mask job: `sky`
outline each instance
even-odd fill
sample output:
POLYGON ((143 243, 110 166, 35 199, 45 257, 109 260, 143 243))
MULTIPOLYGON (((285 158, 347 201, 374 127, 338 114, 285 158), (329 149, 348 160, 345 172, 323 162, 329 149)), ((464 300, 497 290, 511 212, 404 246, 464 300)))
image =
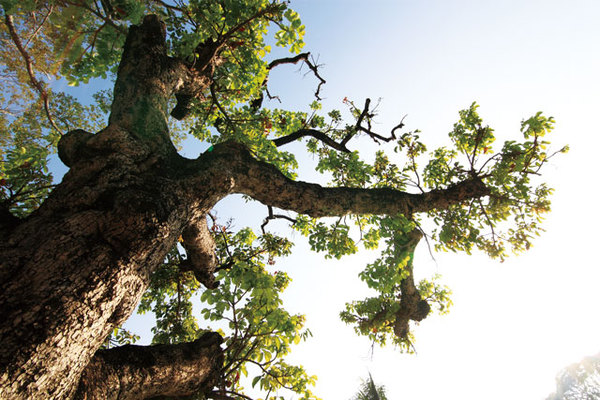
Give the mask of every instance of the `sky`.
MULTIPOLYGON (((364 298, 367 292, 356 274, 377 255, 366 251, 337 261, 325 260, 322 255, 310 252, 305 240, 297 235, 294 255, 278 263, 294 280, 284 296, 288 310, 305 313, 314 337, 298 346, 291 358, 320 378, 314 392, 326 400, 348 400, 357 391, 361 379, 371 373, 376 383, 387 387, 388 399, 545 399, 554 389, 554 377, 560 369, 588 355, 600 353, 600 322, 598 318, 600 267, 597 255, 597 230, 600 225, 595 196, 600 130, 597 118, 600 102, 600 1, 509 1, 379 1, 295 0, 291 4, 306 25, 305 48, 319 60, 321 75, 326 79, 324 109, 341 108, 344 96, 362 105, 365 98, 381 99, 377 126, 385 134, 405 115, 406 130, 420 129, 422 139, 431 148, 444 144, 460 110, 477 101, 483 121, 495 129, 498 142, 519 137, 520 121, 540 111, 555 118, 557 127, 550 137, 557 149, 568 143, 572 151, 547 164, 544 177, 555 190, 553 209, 544 224, 546 230, 530 251, 501 263, 478 254, 435 253, 434 260, 423 245, 417 252, 414 271, 418 278, 440 272, 443 283, 452 288, 454 305, 449 315, 428 317, 416 329, 416 355, 404 355, 392 347, 373 347, 365 338, 359 338, 337 318, 345 302, 364 298)), ((295 65, 274 71, 269 82, 270 93, 279 94, 286 106, 305 109, 318 82, 295 65)), ((238 217, 238 225, 259 224, 265 214, 265 206, 241 203, 238 198, 228 198, 218 205, 220 215, 238 217)), ((299 156, 304 165, 298 179, 319 182, 310 158, 299 156)), ((186 154, 193 158, 200 150, 191 145, 186 154)), ((132 326, 143 321, 134 318, 132 326)), ((367 142, 365 152, 373 150, 367 142)))

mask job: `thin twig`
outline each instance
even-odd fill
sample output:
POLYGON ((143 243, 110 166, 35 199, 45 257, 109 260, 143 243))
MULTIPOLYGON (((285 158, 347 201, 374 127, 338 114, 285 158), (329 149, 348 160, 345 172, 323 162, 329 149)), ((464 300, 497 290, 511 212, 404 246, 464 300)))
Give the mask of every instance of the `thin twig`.
POLYGON ((5 22, 8 28, 11 39, 24 59, 27 72, 29 76, 32 87, 37 90, 43 102, 46 115, 53 128, 59 133, 63 135, 62 131, 56 124, 52 116, 50 111, 48 94, 42 82, 40 82, 36 77, 33 68, 33 62, 29 54, 24 47, 14 25, 13 19, 11 15, 5 14, 5 22))
POLYGON ((24 46, 26 48, 29 44, 37 35, 40 31, 42 27, 45 23, 50 15, 53 11, 53 5, 51 4, 50 3, 48 11, 36 29, 30 36, 24 46))
POLYGON ((480 206, 482 212, 487 221, 489 226, 490 226, 492 236, 493 244, 496 245, 496 234, 495 234, 493 222, 491 220, 480 199, 478 199, 478 202, 480 206))
POLYGON ((125 26, 116 24, 109 16, 104 16, 99 12, 88 5, 84 0, 80 2, 70 2, 65 3, 80 7, 90 12, 97 17, 106 23, 114 28, 122 34, 127 35, 128 30, 125 26))
POLYGON ((421 226, 417 221, 412 221, 415 222, 416 228, 422 233, 426 243, 431 259, 437 264, 437 261, 434 256, 430 241, 428 236, 421 226))
MULTIPOLYGON (((319 65, 316 64, 309 59, 311 55, 310 52, 305 52, 292 57, 287 57, 276 59, 270 62, 267 67, 267 74, 260 86, 264 87, 269 99, 276 99, 280 101, 279 96, 273 96, 269 93, 268 88, 269 72, 273 69, 281 65, 292 64, 297 64, 298 62, 302 62, 308 66, 308 67, 319 81, 319 84, 315 93, 316 100, 323 100, 320 96, 320 92, 322 85, 326 83, 325 79, 319 74, 318 69, 319 65)), ((258 110, 262 104, 262 96, 252 101, 252 107, 254 110, 258 110)))
POLYGON ((220 103, 217 98, 216 91, 214 87, 214 83, 210 85, 210 91, 212 99, 214 103, 217 107, 224 117, 228 125, 232 126, 232 122, 230 118, 225 110, 220 103))
POLYGON ((244 27, 254 20, 271 13, 276 10, 279 6, 273 3, 244 20, 238 24, 229 29, 225 34, 223 34, 221 39, 224 41, 230 38, 234 34, 241 28, 244 27))
POLYGON ((268 216, 266 217, 261 225, 261 229, 264 235, 265 234, 266 234, 265 228, 266 226, 271 220, 279 218, 281 219, 285 219, 295 224, 297 221, 294 219, 285 215, 279 214, 275 214, 274 215, 272 206, 267 206, 268 208, 268 216))

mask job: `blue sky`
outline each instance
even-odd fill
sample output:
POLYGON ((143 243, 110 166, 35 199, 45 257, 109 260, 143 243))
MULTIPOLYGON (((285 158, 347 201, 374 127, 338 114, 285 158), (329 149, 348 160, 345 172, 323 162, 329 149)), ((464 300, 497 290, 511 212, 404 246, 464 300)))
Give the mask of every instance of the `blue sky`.
MULTIPOLYGON (((300 14, 307 29, 306 47, 323 65, 320 72, 326 78, 324 109, 341 108, 344 96, 362 104, 365 98, 382 99, 377 128, 386 133, 406 114, 407 129, 420 129, 430 149, 444 143, 459 111, 477 100, 483 120, 496 130, 498 141, 518 138, 520 121, 541 110, 557 119, 556 129, 551 138, 559 146, 568 143, 572 150, 546 167, 546 178, 556 190, 553 211, 545 225, 547 229, 530 252, 500 264, 481 255, 436 254, 434 261, 424 247, 418 250, 415 269, 422 276, 440 272, 454 292, 454 306, 449 316, 427 318, 417 329, 416 355, 401 355, 394 348, 372 349, 369 342, 356 336, 336 317, 346 301, 362 298, 367 292, 356 275, 376 254, 363 253, 334 262, 310 252, 303 238, 298 237, 294 255, 276 266, 289 272, 294 280, 286 295, 288 309, 306 314, 314 337, 299 346, 292 358, 320 377, 316 392, 326 400, 349 400, 370 370, 377 383, 386 385, 390 399, 542 399, 553 390, 554 376, 563 366, 600 351, 600 323, 598 319, 600 268, 596 252, 596 232, 600 222, 596 209, 596 175, 600 133, 596 119, 600 104, 600 1, 336 1, 296 0, 291 4, 300 14)), ((269 83, 271 92, 280 95, 286 107, 306 108, 317 82, 293 65, 274 71, 269 83)), ((219 215, 239 218, 238 226, 261 223, 266 207, 242 203, 235 197, 219 204, 219 215)), ((321 180, 312 170, 312 159, 300 156, 304 163, 299 179, 321 180)), ((366 155, 374 148, 366 141, 360 146, 366 155)), ((196 156, 198 149, 190 146, 186 154, 196 156)))

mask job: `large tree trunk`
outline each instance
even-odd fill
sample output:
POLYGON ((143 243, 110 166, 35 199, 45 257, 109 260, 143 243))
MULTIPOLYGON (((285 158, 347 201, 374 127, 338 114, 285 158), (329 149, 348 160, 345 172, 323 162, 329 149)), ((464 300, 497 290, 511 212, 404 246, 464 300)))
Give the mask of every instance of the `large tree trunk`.
MULTIPOLYGON (((81 131, 72 131, 60 140, 59 151, 61 158, 71 169, 39 210, 23 221, 4 224, 0 239, 1 264, 0 275, 0 398, 70 398, 76 390, 82 372, 112 329, 123 323, 132 312, 147 287, 150 273, 160 264, 190 221, 196 221, 227 193, 229 186, 201 162, 194 163, 194 172, 204 186, 190 194, 181 179, 187 172, 185 160, 178 156, 169 140, 166 122, 167 100, 186 79, 182 66, 166 56, 164 28, 158 19, 150 17, 139 27, 133 27, 128 37, 115 89, 115 99, 108 128, 94 135, 81 131)), ((214 341, 206 345, 210 357, 197 359, 203 364, 196 379, 200 382, 212 382, 222 363, 222 355, 218 358, 214 341)))
MULTIPOLYGON (((191 344, 145 348, 136 346, 96 352, 111 330, 124 322, 133 311, 148 285, 149 276, 175 244, 178 237, 183 236, 191 265, 198 279, 208 287, 213 287, 214 255, 204 216, 221 199, 231 193, 244 193, 266 204, 314 216, 341 215, 352 213, 389 214, 423 212, 487 194, 487 188, 478 180, 465 181, 445 190, 413 195, 389 189, 324 188, 318 185, 292 181, 272 166, 257 160, 241 145, 227 141, 195 160, 184 159, 177 154, 169 139, 166 122, 168 98, 174 94, 185 101, 205 89, 210 82, 214 52, 195 63, 204 66, 192 74, 182 62, 166 56, 164 27, 156 17, 146 17, 143 24, 130 30, 118 74, 113 105, 108 127, 95 134, 75 130, 64 136, 59 143, 59 156, 71 169, 42 206, 23 222, 0 214, 0 399, 134 398, 188 395, 198 391, 209 391, 214 386, 223 362, 219 337, 210 334, 191 344)), ((174 113, 179 117, 185 115, 185 104, 174 113)))
MULTIPOLYGON (((137 159, 119 152, 108 153, 75 164, 61 184, 38 211, 11 231, 2 245, 3 262, 0 278, 0 364, 3 373, 1 398, 68 398, 76 387, 80 374, 111 330, 122 323, 132 313, 148 284, 149 275, 162 261, 190 220, 209 211, 218 199, 224 196, 228 188, 206 176, 206 190, 198 190, 203 196, 190 196, 177 177, 182 170, 164 160, 143 157, 137 159)), ((87 142, 112 133, 110 127, 87 142)))

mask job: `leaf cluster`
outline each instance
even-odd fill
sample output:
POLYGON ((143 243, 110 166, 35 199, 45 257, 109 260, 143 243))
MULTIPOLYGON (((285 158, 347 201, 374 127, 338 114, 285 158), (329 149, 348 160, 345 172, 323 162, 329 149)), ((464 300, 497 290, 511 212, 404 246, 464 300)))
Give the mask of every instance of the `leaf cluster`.
POLYGON ((429 213, 437 227, 432 234, 436 241, 436 249, 443 250, 471 252, 473 248, 480 249, 492 257, 503 260, 510 251, 517 253, 530 248, 534 237, 542 231, 541 224, 544 214, 550 211, 550 196, 553 190, 540 180, 540 170, 557 153, 568 151, 568 146, 549 154, 549 142, 542 138, 553 129, 554 119, 539 112, 521 123, 521 132, 525 141, 506 141, 498 152, 493 152, 492 145, 495 139, 491 128, 483 125, 477 111, 477 106, 474 102, 469 109, 461 111, 460 120, 449 135, 453 142, 454 149, 439 149, 432 154, 424 173, 424 184, 433 189, 449 186, 470 177, 480 177, 491 192, 486 199, 474 199, 465 204, 453 205, 444 210, 435 210, 429 213))
POLYGON ((153 311, 156 317, 156 325, 153 329, 155 343, 175 343, 193 340, 201 336, 205 330, 218 328, 225 340, 225 360, 221 373, 221 380, 216 393, 234 398, 244 398, 247 384, 266 393, 266 398, 277 398, 276 393, 293 391, 305 399, 316 399, 308 387, 315 384, 316 377, 308 375, 302 367, 286 363, 285 358, 292 346, 309 337, 311 332, 303 328, 305 321, 304 316, 291 314, 282 307, 281 294, 291 280, 283 271, 269 271, 276 258, 289 255, 292 243, 286 239, 268 233, 258 237, 247 227, 234 233, 230 224, 220 225, 213 221, 211 228, 217 248, 217 255, 220 267, 216 275, 220 283, 216 289, 208 290, 201 288, 191 273, 181 266, 185 256, 180 249, 173 249, 162 266, 152 275, 150 288, 144 295, 139 307, 139 312, 153 311), (199 314, 192 311, 199 302, 202 307, 199 314), (253 375, 252 381, 244 379, 253 375), (213 328, 207 324, 216 324, 213 328))
MULTIPOLYGON (((363 216, 343 217, 330 224, 300 215, 294 227, 309 239, 312 250, 325 252, 327 257, 339 258, 357 251, 357 243, 362 241, 365 248, 374 249, 384 242, 380 257, 370 264, 360 273, 360 278, 379 295, 350 303, 341 314, 343 321, 355 325, 356 332, 382 344, 393 335, 393 325, 401 296, 401 284, 411 270, 414 249, 399 253, 395 248, 395 237, 425 226, 433 226, 426 237, 436 250, 464 251, 469 254, 476 248, 503 261, 509 251, 518 252, 529 249, 532 239, 542 231, 541 224, 544 214, 550 210, 550 196, 553 190, 540 180, 540 170, 557 153, 568 151, 567 147, 551 153, 545 137, 553 128, 554 120, 539 113, 523 121, 520 128, 524 141, 507 141, 495 152, 493 147, 495 140, 494 130, 485 124, 477 111, 478 105, 474 102, 470 107, 459 112, 459 118, 449 135, 451 146, 437 148, 430 152, 420 138, 418 130, 400 135, 393 149, 396 154, 393 158, 380 149, 376 151, 371 161, 366 161, 364 152, 340 152, 313 138, 307 144, 307 149, 318 157, 317 171, 331 175, 331 185, 364 188, 391 188, 404 191, 411 188, 421 192, 444 190, 471 179, 480 179, 490 191, 489 195, 452 203, 446 207, 432 210, 424 216, 363 216)), ((437 283, 435 277, 416 284, 419 295, 443 314, 451 306, 450 291, 437 283)), ((327 114, 331 121, 319 120, 321 125, 335 140, 343 140, 357 125, 342 125, 341 113, 335 110, 327 114)), ((410 351, 410 342, 392 338, 393 342, 410 351)), ((352 105, 353 117, 358 120, 363 113, 346 100, 352 105)))
MULTIPOLYGON (((353 326, 356 333, 367 337, 374 342, 383 345, 390 342, 398 346, 402 351, 412 352, 414 337, 409 331, 407 335, 398 335, 395 331, 396 322, 402 312, 401 307, 402 296, 410 296, 410 288, 413 284, 413 272, 414 252, 421 236, 415 236, 416 223, 401 215, 394 217, 380 217, 379 224, 381 228, 379 233, 384 242, 384 247, 379 257, 367 265, 363 271, 359 273, 360 279, 376 292, 377 296, 369 297, 363 300, 354 301, 346 304, 345 310, 340 313, 341 320, 353 326)), ((447 312, 452 303, 450 299, 451 292, 448 288, 437 283, 439 276, 436 275, 429 279, 423 279, 417 284, 415 289, 419 298, 436 307, 437 311, 442 314, 447 312)))
MULTIPOLYGON (((60 136, 45 118, 41 117, 43 113, 41 104, 33 102, 16 117, 0 115, 0 205, 16 216, 21 218, 38 208, 54 186, 52 174, 49 170, 48 165, 49 157, 56 152, 56 145, 60 136)), ((51 107, 58 112, 57 125, 66 130, 76 127, 81 127, 85 129, 98 129, 102 123, 102 115, 99 109, 94 105, 84 106, 71 96, 60 92, 52 97, 51 107)))

